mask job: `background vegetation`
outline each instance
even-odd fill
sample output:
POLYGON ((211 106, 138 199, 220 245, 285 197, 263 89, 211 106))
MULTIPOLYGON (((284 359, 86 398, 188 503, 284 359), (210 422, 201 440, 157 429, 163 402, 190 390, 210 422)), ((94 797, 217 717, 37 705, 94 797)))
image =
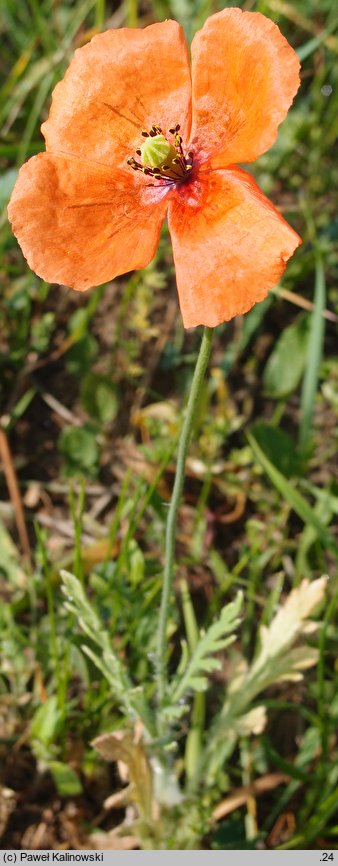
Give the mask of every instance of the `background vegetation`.
MULTIPOLYGON (((200 336, 197 330, 184 333, 178 309, 170 242, 165 228, 155 260, 148 268, 83 295, 44 283, 28 270, 7 224, 6 205, 20 164, 44 147, 39 127, 48 112, 51 92, 77 48, 105 27, 140 26, 172 16, 184 25, 189 40, 208 15, 230 4, 265 13, 277 22, 302 59, 302 88, 274 147, 251 168, 257 180, 303 238, 303 244, 289 264, 283 283, 249 314, 217 329, 211 366, 188 464, 188 476, 180 515, 177 605, 172 611, 173 661, 183 633, 182 592, 188 586, 199 626, 208 627, 222 605, 244 590, 244 613, 235 650, 249 660, 255 651, 258 623, 268 625, 280 601, 305 578, 330 577, 320 628, 308 639, 319 651, 319 663, 300 682, 282 683, 264 693, 269 722, 260 734, 243 735, 214 792, 215 802, 229 795, 221 817, 206 825, 203 847, 337 847, 338 823, 337 513, 338 317, 338 222, 332 191, 337 184, 338 170, 333 149, 338 130, 338 17, 333 0, 254 0, 239 4, 208 0, 115 0, 0 0, 1 57, 0 122, 1 211, 0 400, 0 638, 2 661, 0 680, 0 829, 3 847, 89 847, 95 829, 99 847, 116 845, 114 829, 124 818, 124 805, 116 811, 105 799, 120 787, 115 763, 105 764, 90 744, 93 738, 122 724, 109 684, 80 649, 83 640, 77 620, 60 592, 60 569, 67 568, 83 582, 94 609, 137 682, 151 681, 161 575, 166 504, 170 496, 184 396, 188 391, 200 336)), ((227 653, 213 676, 207 711, 223 690, 229 674, 227 653)))

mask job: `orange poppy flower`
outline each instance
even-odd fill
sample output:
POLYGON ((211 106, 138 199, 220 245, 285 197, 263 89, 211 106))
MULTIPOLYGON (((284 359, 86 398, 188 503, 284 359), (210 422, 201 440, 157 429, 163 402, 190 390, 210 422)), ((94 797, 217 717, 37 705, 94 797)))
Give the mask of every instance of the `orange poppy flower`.
POLYGON ((299 85, 299 63, 296 55, 275 24, 260 13, 243 12, 237 7, 212 15, 191 42, 192 70, 183 30, 175 21, 165 21, 140 30, 108 30, 77 51, 63 80, 55 87, 49 119, 42 126, 47 151, 32 158, 20 170, 9 207, 9 218, 30 267, 45 280, 64 284, 81 291, 129 271, 147 266, 155 253, 163 220, 167 214, 172 242, 181 310, 185 327, 204 325, 212 327, 250 309, 278 282, 286 263, 301 241, 260 190, 251 176, 233 163, 253 161, 271 146, 299 85))

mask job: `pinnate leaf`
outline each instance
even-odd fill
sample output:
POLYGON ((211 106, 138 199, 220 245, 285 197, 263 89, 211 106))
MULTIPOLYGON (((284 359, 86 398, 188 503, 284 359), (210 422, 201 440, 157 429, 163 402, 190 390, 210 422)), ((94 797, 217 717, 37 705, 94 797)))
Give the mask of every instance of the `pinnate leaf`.
POLYGON ((195 649, 190 657, 184 652, 175 678, 172 684, 171 697, 171 703, 176 704, 188 690, 201 691, 207 688, 208 681, 206 675, 221 667, 220 661, 213 656, 235 640, 234 632, 241 621, 238 616, 242 603, 242 593, 238 593, 236 600, 222 608, 219 619, 209 627, 205 633, 201 633, 200 638, 195 649))

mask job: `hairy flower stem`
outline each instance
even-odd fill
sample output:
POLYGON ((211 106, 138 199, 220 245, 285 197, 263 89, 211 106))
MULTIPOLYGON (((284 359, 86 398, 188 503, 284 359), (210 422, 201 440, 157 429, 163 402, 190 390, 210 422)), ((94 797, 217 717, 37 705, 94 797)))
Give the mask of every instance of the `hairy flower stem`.
POLYGON ((166 693, 167 675, 167 630, 170 601, 174 576, 177 516, 184 484, 186 458, 204 378, 211 352, 213 329, 205 326, 203 334, 201 345, 195 369, 178 447, 177 465, 172 495, 167 518, 165 548, 165 564, 157 639, 156 667, 157 675, 157 694, 159 718, 159 733, 163 735, 162 724, 160 719, 166 693))

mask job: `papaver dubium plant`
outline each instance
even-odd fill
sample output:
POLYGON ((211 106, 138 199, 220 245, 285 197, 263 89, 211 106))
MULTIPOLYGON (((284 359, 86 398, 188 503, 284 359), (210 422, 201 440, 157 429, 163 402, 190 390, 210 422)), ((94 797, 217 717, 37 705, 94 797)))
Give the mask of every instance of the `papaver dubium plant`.
MULTIPOLYGON (((227 689, 220 689, 207 714, 205 704, 213 671, 221 667, 220 655, 233 641, 240 621, 241 593, 221 609, 215 622, 204 632, 191 628, 177 669, 169 672, 168 622, 175 570, 175 542, 178 511, 183 487, 185 460, 204 374, 209 361, 213 327, 249 310, 278 282, 300 239, 261 191, 251 175, 237 164, 251 163, 272 145, 299 85, 299 59, 276 25, 265 16, 234 8, 212 15, 191 42, 191 63, 183 29, 173 20, 136 30, 108 30, 77 51, 64 78, 54 89, 50 114, 42 128, 47 150, 30 159, 21 169, 9 204, 9 217, 28 264, 42 279, 82 291, 148 264, 155 253, 163 221, 167 217, 172 243, 181 313, 185 327, 205 326, 180 436, 176 474, 166 528, 162 595, 155 646, 155 682, 137 687, 90 604, 79 581, 71 573, 63 572, 67 605, 90 640, 83 648, 109 682, 124 721, 119 728, 99 736, 93 744, 106 759, 124 762, 130 784, 113 800, 120 805, 133 804, 133 823, 123 822, 113 836, 115 848, 126 835, 145 848, 194 848, 223 810, 217 805, 226 784, 223 769, 240 736, 262 731, 266 717, 263 698, 257 707, 257 698, 271 684, 296 675, 316 661, 315 650, 292 647, 324 592, 325 581, 303 582, 261 635, 261 646, 251 664, 238 656, 229 659, 230 680, 227 689)), ((184 588, 190 617, 194 617, 187 588, 184 588)))

